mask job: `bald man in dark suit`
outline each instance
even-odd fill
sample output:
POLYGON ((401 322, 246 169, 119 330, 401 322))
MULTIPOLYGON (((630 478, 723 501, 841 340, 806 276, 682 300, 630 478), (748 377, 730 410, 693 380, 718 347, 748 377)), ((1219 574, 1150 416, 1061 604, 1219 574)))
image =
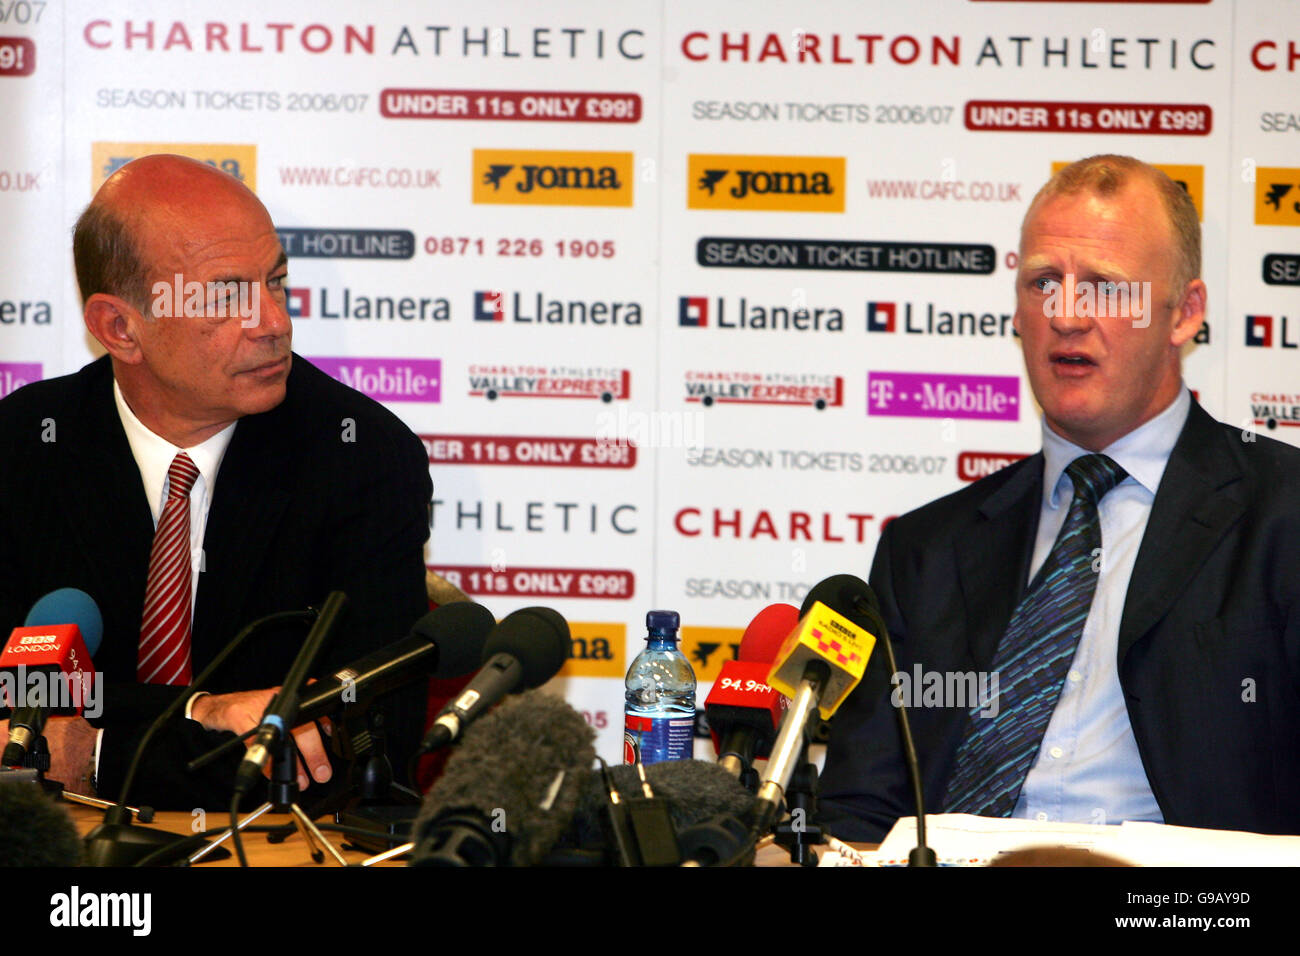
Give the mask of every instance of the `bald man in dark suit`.
MULTIPOLYGON (((318 605, 332 589, 347 592, 350 607, 317 672, 347 663, 403 635, 426 608, 423 555, 431 487, 423 444, 388 410, 325 375, 290 351, 292 329, 285 305, 286 259, 273 225, 261 203, 240 182, 204 164, 175 156, 150 156, 127 164, 105 183, 78 224, 74 244, 87 328, 108 354, 73 375, 27 386, 0 402, 0 444, 14 453, 0 473, 0 628, 17 626, 37 597, 59 587, 81 587, 97 601, 105 619, 104 641, 94 661, 107 689, 98 729, 80 717, 52 718, 46 730, 53 756, 52 776, 85 793, 96 764, 99 790, 114 796, 143 727, 179 694, 188 696, 186 712, 151 748, 134 798, 159 806, 188 808, 225 803, 233 768, 229 761, 199 775, 186 774, 180 763, 225 738, 254 726, 301 644, 303 629, 257 636, 216 673, 210 696, 190 695, 185 686, 245 624, 266 614, 318 605), (178 483, 187 481, 188 520, 173 568, 188 573, 181 584, 158 573, 161 532, 178 483), (204 289, 201 308, 178 311, 171 289, 204 289)), ((412 749, 422 727, 420 691, 395 694, 385 705, 400 757, 412 749)), ((300 785, 329 781, 333 771, 316 727, 297 728, 300 785)))

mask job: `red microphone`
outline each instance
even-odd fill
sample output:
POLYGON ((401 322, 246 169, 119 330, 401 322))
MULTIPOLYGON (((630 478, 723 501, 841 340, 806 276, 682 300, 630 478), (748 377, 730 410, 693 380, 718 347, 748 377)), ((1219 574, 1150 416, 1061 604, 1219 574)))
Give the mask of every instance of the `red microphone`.
POLYGON ((92 658, 102 638, 102 617, 92 598, 80 590, 65 588, 46 595, 31 608, 24 626, 15 628, 0 654, 0 705, 13 708, 9 723, 9 740, 0 759, 0 766, 19 767, 44 726, 50 714, 79 715, 88 710, 92 718, 98 716, 100 702, 92 658))
POLYGON ((775 604, 761 610, 746 628, 739 647, 738 659, 725 662, 705 702, 705 708, 719 765, 739 779, 756 758, 767 757, 787 705, 787 699, 768 684, 767 679, 774 659, 785 638, 799 622, 798 610, 789 604, 775 604))

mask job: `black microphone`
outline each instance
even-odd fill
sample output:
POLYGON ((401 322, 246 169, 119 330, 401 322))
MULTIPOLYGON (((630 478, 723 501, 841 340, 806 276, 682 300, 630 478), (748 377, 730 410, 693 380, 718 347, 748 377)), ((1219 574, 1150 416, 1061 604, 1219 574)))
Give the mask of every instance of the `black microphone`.
POLYGON ((483 651, 485 664, 461 693, 446 706, 426 734, 417 753, 429 753, 456 739, 463 727, 515 689, 536 688, 558 673, 569 654, 570 638, 569 627, 561 615, 549 608, 532 607, 515 611, 502 620, 489 634, 483 651))
POLYGON ((580 713, 559 698, 534 689, 509 700, 469 728, 436 787, 427 796, 413 830, 412 866, 525 866, 540 863, 570 823, 594 758, 594 732, 580 713))
POLYGON ((346 704, 363 703, 419 677, 430 676, 440 678, 458 677, 470 671, 483 657, 487 637, 495 625, 495 619, 484 606, 473 603, 456 603, 442 606, 426 614, 413 625, 408 636, 340 669, 331 676, 306 686, 299 704, 297 722, 303 723, 334 714, 346 704))
MULTIPOLYGON (((800 612, 804 615, 815 603, 820 602, 878 636, 890 675, 899 673, 891 642, 881 616, 878 599, 868 584, 854 575, 842 574, 832 576, 815 585, 807 595, 800 612)), ((896 709, 902 748, 902 755, 912 787, 917 823, 917 846, 909 853, 909 866, 918 867, 938 866, 936 854, 927 844, 922 777, 906 710, 900 697, 896 709)))
POLYGON ((859 577, 849 574, 837 574, 824 579, 816 584, 807 594, 800 608, 800 617, 806 615, 813 605, 819 601, 837 612, 857 621, 858 625, 868 628, 879 626, 883 629, 878 599, 869 585, 859 577))
POLYGON ((800 620, 777 653, 768 683, 792 699, 777 735, 758 790, 757 831, 766 831, 779 819, 783 798, 797 766, 803 761, 811 717, 818 711, 823 719, 829 718, 861 679, 878 637, 885 632, 877 611, 869 605, 875 600, 868 587, 861 596, 854 591, 852 596, 867 602, 861 609, 844 595, 841 579, 851 576, 839 576, 821 582, 810 591, 800 611, 800 620), (859 616, 839 612, 838 606, 852 606, 859 616))
POLYGON ((281 687, 268 704, 257 732, 236 773, 234 792, 242 796, 250 791, 261 779, 262 771, 284 739, 298 723, 298 707, 302 689, 318 653, 337 626, 347 599, 342 591, 333 591, 327 596, 319 616, 306 638, 281 687))

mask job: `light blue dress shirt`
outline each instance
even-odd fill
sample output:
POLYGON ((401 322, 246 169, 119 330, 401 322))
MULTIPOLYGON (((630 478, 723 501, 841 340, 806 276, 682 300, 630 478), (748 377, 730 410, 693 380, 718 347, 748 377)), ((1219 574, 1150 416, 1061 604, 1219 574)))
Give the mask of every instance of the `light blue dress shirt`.
MULTIPOLYGON (((1169 408, 1102 450, 1129 473, 1099 504, 1102 543, 1100 573, 1091 608, 1036 761, 1029 772, 1011 816, 1044 821, 1113 824, 1128 820, 1164 822, 1146 777, 1127 712, 1117 670, 1118 634, 1129 582, 1160 480, 1190 411, 1191 397, 1185 385, 1169 408)), ((1046 558, 1065 519, 1073 494, 1072 482, 1064 472, 1070 461, 1090 453, 1058 435, 1043 421, 1044 492, 1029 581, 1046 558)))

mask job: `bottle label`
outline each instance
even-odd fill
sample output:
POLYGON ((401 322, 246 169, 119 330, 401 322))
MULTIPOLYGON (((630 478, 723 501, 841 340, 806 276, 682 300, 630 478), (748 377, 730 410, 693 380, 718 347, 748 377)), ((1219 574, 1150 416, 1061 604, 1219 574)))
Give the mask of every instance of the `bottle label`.
POLYGON ((694 720, 690 717, 669 718, 664 716, 659 718, 630 714, 625 714, 624 763, 631 765, 639 761, 646 765, 669 760, 684 760, 693 758, 693 736, 694 720))

